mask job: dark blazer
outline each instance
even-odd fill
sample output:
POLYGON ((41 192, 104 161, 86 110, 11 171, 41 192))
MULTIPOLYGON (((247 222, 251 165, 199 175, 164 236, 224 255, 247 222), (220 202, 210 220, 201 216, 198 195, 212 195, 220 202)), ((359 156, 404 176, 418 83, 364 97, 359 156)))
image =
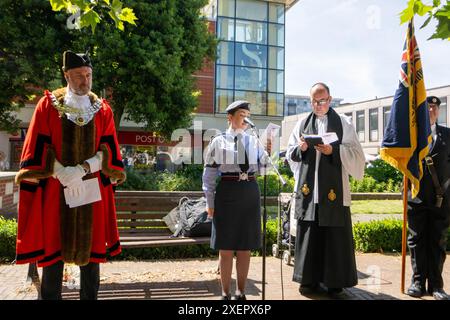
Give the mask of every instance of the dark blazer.
MULTIPOLYGON (((450 178, 450 128, 449 128, 438 125, 436 127, 437 139, 430 153, 432 157, 433 161, 441 187, 444 187, 445 182, 450 178)), ((418 196, 411 200, 411 191, 408 192, 408 203, 411 207, 420 206, 425 206, 434 207, 436 200, 436 193, 432 178, 425 161, 423 163, 424 174, 420 184, 420 188, 418 196)), ((443 204, 442 202, 442 207, 446 207, 448 211, 450 196, 450 187, 445 190, 443 204)))

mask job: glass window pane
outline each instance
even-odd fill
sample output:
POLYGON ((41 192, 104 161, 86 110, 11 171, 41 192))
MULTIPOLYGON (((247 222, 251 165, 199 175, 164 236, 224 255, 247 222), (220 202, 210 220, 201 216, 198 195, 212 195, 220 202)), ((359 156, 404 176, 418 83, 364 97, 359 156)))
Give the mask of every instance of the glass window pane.
POLYGON ((219 16, 223 16, 234 17, 235 9, 235 0, 219 0, 218 13, 219 16))
POLYGON ((369 140, 372 141, 378 141, 378 109, 370 109, 369 112, 369 129, 370 133, 369 140))
POLYGON ((250 90, 261 91, 267 91, 267 82, 266 69, 251 68, 245 67, 235 67, 235 81, 236 89, 250 90))
POLYGON ((221 41, 218 45, 218 56, 217 63, 220 64, 225 64, 234 65, 234 43, 232 42, 221 41))
POLYGON ((267 3, 262 1, 248 0, 238 0, 237 5, 236 12, 236 16, 239 18, 254 20, 263 21, 267 21, 267 3))
POLYGON ((284 5, 280 4, 270 3, 269 6, 269 21, 272 22, 284 24, 284 17, 285 9, 284 5))
POLYGON ((258 115, 266 115, 266 100, 267 98, 266 93, 259 92, 243 91, 235 91, 235 100, 245 100, 249 102, 250 102, 250 110, 251 114, 258 115))
POLYGON ((224 40, 228 40, 233 41, 234 39, 234 21, 233 19, 223 18, 218 18, 217 23, 217 34, 219 39, 224 40))
POLYGON ((276 92, 283 93, 284 91, 284 73, 283 71, 269 70, 269 91, 272 92, 276 92))
POLYGON ((271 45, 280 46, 284 46, 284 27, 283 25, 269 24, 269 44, 271 45))
POLYGON ((447 98, 445 97, 440 97, 441 103, 439 109, 439 117, 437 121, 438 124, 445 126, 447 126, 447 98))
POLYGON ((234 73, 233 67, 229 66, 225 66, 217 65, 216 80, 216 84, 217 88, 229 89, 233 89, 233 85, 234 73))
POLYGON ((284 50, 283 48, 273 47, 269 47, 269 68, 274 69, 284 69, 284 50))
POLYGON ((356 114, 356 129, 359 139, 359 141, 364 141, 365 139, 364 133, 365 131, 365 127, 364 123, 365 121, 364 114, 364 110, 360 111, 357 111, 356 114))
POLYGON ((390 106, 387 106, 383 107, 383 129, 384 131, 386 127, 389 120, 390 115, 390 111, 391 107, 390 106))
POLYGON ((260 44, 267 44, 267 24, 263 23, 250 21, 236 20, 236 41, 243 42, 255 43, 260 44))
POLYGON ((243 43, 236 43, 236 65, 248 66, 253 67, 263 68, 267 68, 267 46, 258 45, 243 43))
POLYGON ((216 90, 216 106, 215 111, 221 113, 225 113, 226 111, 227 106, 233 102, 233 91, 231 90, 216 90))
POLYGON ((283 107, 283 94, 268 94, 268 106, 267 111, 268 115, 273 116, 283 116, 284 112, 283 107))

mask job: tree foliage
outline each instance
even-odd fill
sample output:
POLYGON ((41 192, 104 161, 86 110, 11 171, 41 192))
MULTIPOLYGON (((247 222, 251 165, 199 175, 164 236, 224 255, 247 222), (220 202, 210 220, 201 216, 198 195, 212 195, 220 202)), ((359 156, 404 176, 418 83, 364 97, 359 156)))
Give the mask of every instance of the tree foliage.
POLYGON ((131 8, 127 7, 123 7, 122 1, 118 0, 48 0, 52 6, 52 10, 57 11, 65 11, 72 15, 67 19, 68 26, 78 29, 86 27, 91 27, 93 34, 97 25, 108 15, 114 22, 117 29, 124 31, 124 22, 136 25, 135 21, 137 18, 131 8))
POLYGON ((15 114, 28 101, 43 91, 37 88, 47 87, 51 82, 62 78, 58 68, 61 64, 61 48, 68 48, 71 41, 71 34, 64 31, 65 19, 62 15, 52 12, 50 6, 47 2, 36 0, 25 1, 7 0, 0 0, 0 7, 0 55, 0 130, 4 130, 12 133, 17 130, 20 121, 16 119, 15 114))
POLYGON ((400 18, 401 24, 409 21, 413 18, 415 14, 422 16, 428 15, 428 16, 421 28, 423 28, 427 26, 431 20, 437 20, 437 25, 435 31, 429 39, 435 39, 450 40, 450 1, 445 1, 437 0, 433 0, 432 3, 424 4, 422 0, 409 0, 406 7, 400 14, 400 18))
POLYGON ((138 25, 129 25, 123 32, 110 23, 101 23, 97 25, 94 34, 87 28, 79 30, 69 30, 66 25, 67 16, 60 12, 53 12, 49 2, 36 0, 1 0, 0 5, 0 28, 5 31, 0 34, 0 119, 3 129, 12 124, 12 120, 5 116, 10 116, 13 109, 22 106, 24 101, 36 94, 40 95, 43 88, 54 89, 62 84, 60 69, 63 51, 68 49, 82 53, 89 47, 93 66, 93 91, 100 94, 104 92, 113 109, 117 127, 123 114, 129 119, 142 124, 147 129, 168 136, 177 128, 190 126, 191 115, 198 103, 196 91, 192 74, 201 67, 206 58, 214 59, 216 41, 213 35, 208 32, 206 20, 200 15, 200 9, 207 5, 207 0, 167 0, 145 1, 129 0, 123 1, 124 5, 132 9, 140 19, 138 25), (12 100, 20 102, 13 105, 12 100))

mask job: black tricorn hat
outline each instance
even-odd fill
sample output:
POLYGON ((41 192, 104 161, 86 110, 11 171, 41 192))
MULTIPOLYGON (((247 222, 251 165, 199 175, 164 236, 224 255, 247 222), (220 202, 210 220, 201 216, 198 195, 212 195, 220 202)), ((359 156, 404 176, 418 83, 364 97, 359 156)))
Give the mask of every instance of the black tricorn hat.
POLYGON ((441 101, 438 97, 434 96, 428 96, 427 98, 427 102, 430 104, 437 104, 435 105, 440 106, 441 102, 441 101))
POLYGON ((91 68, 92 70, 92 66, 88 53, 80 53, 78 54, 71 51, 65 51, 63 55, 63 66, 62 68, 64 72, 65 72, 71 69, 86 66, 91 68))

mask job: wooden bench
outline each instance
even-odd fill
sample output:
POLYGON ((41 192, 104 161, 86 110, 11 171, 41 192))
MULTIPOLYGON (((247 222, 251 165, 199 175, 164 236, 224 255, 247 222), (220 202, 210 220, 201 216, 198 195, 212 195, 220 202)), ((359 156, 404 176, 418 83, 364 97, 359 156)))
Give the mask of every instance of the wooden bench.
POLYGON ((203 196, 204 192, 169 192, 147 191, 117 191, 115 195, 116 202, 117 220, 119 231, 120 240, 122 248, 154 247, 196 244, 206 244, 210 242, 210 237, 199 237, 195 238, 181 237, 172 237, 172 232, 168 227, 162 218, 178 205, 180 199, 186 197, 197 199, 203 196))

